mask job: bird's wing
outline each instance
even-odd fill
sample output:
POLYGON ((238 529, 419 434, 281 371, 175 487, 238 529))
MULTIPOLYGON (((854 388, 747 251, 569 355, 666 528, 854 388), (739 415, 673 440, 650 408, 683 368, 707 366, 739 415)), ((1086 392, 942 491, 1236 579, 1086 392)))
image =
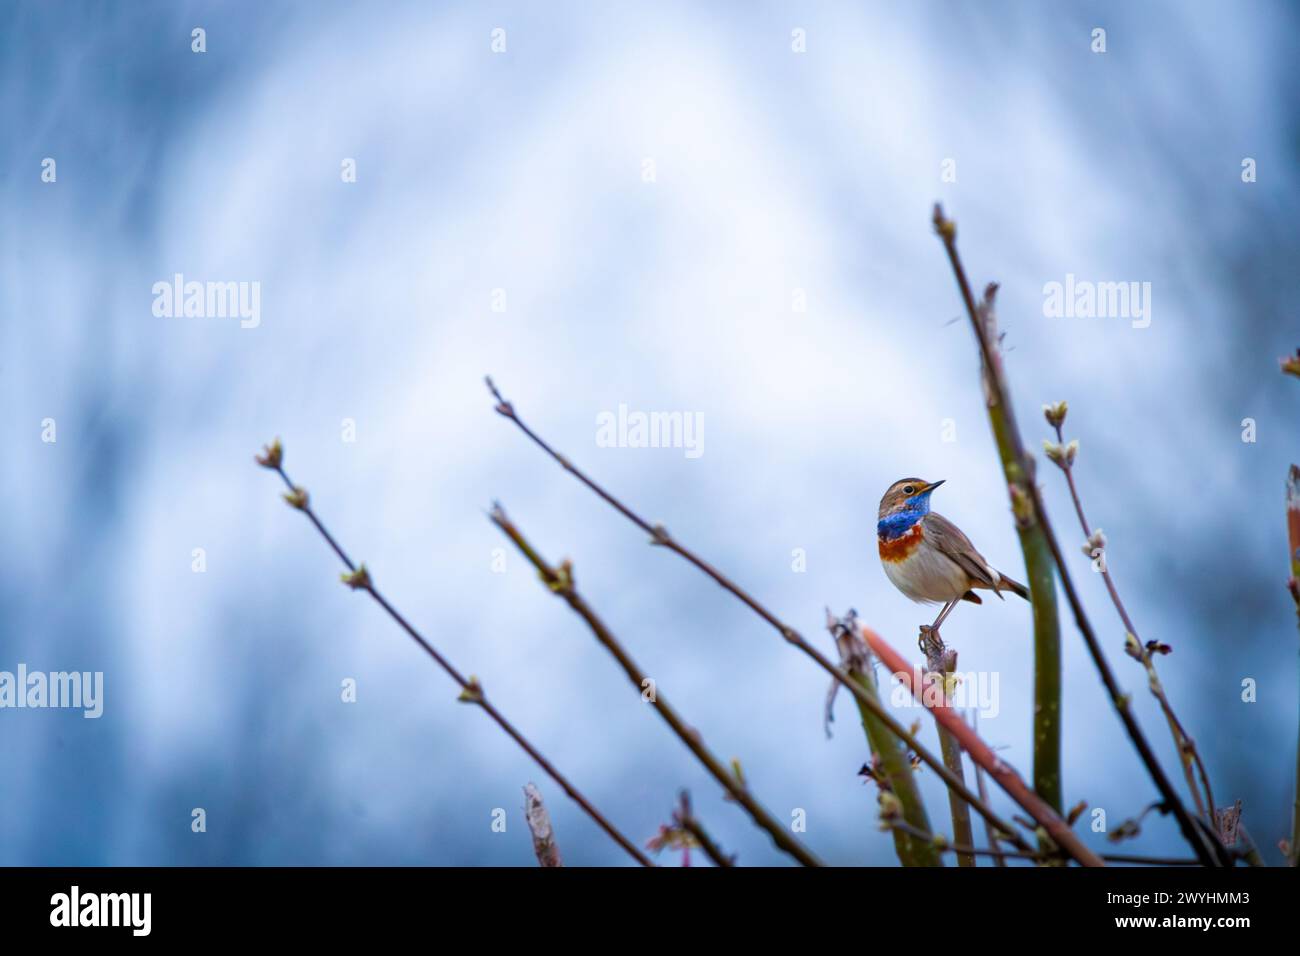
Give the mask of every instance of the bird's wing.
POLYGON ((993 570, 963 532, 953 523, 938 513, 930 512, 923 520, 924 532, 937 549, 953 561, 976 582, 997 591, 1001 583, 999 573, 993 570))

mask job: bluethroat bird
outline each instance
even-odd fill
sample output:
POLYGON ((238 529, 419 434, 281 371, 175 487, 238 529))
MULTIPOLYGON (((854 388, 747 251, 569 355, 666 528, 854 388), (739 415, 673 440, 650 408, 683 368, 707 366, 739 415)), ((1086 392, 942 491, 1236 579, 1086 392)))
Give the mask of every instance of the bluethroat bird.
POLYGON ((930 495, 945 481, 929 482, 916 478, 904 478, 892 484, 881 500, 878 515, 878 547, 883 567, 888 578, 905 595, 914 601, 925 603, 942 603, 943 607, 933 624, 922 628, 922 637, 938 634, 940 625, 960 600, 982 603, 975 590, 991 589, 1001 600, 1003 588, 1029 600, 1029 594, 1025 586, 1007 577, 992 567, 974 547, 965 534, 946 518, 930 510, 930 495))

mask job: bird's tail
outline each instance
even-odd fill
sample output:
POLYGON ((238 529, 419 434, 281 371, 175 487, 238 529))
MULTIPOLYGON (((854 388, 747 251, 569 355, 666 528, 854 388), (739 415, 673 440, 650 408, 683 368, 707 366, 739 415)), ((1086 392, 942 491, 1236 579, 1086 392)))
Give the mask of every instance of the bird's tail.
POLYGON ((1030 600, 1029 591, 1024 585, 1004 575, 999 574, 1000 580, 999 590, 1004 589, 1010 590, 1019 596, 1026 600, 1030 600))

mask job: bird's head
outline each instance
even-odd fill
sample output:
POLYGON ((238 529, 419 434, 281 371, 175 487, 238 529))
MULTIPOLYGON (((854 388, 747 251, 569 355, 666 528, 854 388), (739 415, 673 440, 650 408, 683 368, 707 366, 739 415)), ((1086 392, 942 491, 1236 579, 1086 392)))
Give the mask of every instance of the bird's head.
POLYGON ((919 516, 927 514, 930 509, 930 494, 945 481, 930 482, 917 478, 904 478, 891 485, 882 498, 879 507, 878 518, 882 519, 899 514, 914 514, 919 516))

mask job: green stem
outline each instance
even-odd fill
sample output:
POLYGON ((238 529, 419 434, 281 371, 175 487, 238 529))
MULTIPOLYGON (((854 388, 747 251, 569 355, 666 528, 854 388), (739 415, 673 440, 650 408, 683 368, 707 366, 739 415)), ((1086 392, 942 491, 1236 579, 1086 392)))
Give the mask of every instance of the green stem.
POLYGON ((1060 813, 1063 806, 1061 771, 1061 654, 1058 615, 1052 557, 1040 528, 1035 524, 1035 529, 1021 535, 1021 544, 1025 554, 1031 595, 1034 636, 1034 680, 1035 702, 1033 721, 1033 778, 1035 791, 1060 813))
MULTIPOLYGON (((1025 452, 1015 424, 992 315, 996 283, 987 286, 982 304, 976 303, 956 248, 956 228, 936 203, 933 223, 943 243, 980 347, 987 401, 996 430, 998 413, 1005 423, 1000 446, 1018 528, 1036 528, 1053 560, 1074 619, 1100 677, 1134 747, 1160 793, 1165 810, 1175 816, 1184 837, 1194 849, 1199 860, 1206 866, 1230 866, 1233 859, 1215 832, 1207 832, 1194 821, 1166 776, 1131 710, 1129 697, 1120 689, 1072 581, 1035 480, 1033 459, 1025 452), (1015 454, 1010 459, 1005 452, 1008 448, 1015 454)), ((1042 634, 1036 652, 1043 659, 1036 682, 1048 692, 1055 683, 1056 698, 1045 697, 1037 699, 1036 725, 1041 715, 1046 733, 1035 741, 1035 778, 1056 786, 1059 799, 1059 633, 1042 634), (1043 760, 1040 768, 1038 751, 1041 745, 1043 760), (1053 655, 1048 643, 1057 646, 1053 655)), ((1034 607, 1047 598, 1030 565, 1031 549, 1025 550, 1034 607)))
MULTIPOLYGON (((1017 531, 1024 558, 1032 608, 1034 647, 1033 780, 1034 790, 1060 814, 1063 809, 1061 770, 1061 660, 1060 631, 1053 556, 1041 525, 1035 518, 1029 481, 1022 463, 1024 454, 1014 420, 1005 397, 1007 393, 1000 366, 1000 356, 994 355, 999 368, 984 368, 986 406, 1007 483, 1011 491, 1017 531)), ((987 291, 980 318, 991 322, 992 294, 987 291)))
MULTIPOLYGON (((855 698, 870 749, 879 762, 878 767, 901 806, 904 820, 919 831, 928 833, 930 829, 927 812, 919 793, 906 751, 901 742, 862 701, 855 698)), ((893 834, 900 862, 905 866, 942 866, 942 855, 933 844, 895 828, 893 834)), ((870 664, 863 667, 855 664, 849 667, 850 678, 872 699, 880 701, 870 664)), ((950 798, 965 806, 961 799, 950 794, 950 798)))

